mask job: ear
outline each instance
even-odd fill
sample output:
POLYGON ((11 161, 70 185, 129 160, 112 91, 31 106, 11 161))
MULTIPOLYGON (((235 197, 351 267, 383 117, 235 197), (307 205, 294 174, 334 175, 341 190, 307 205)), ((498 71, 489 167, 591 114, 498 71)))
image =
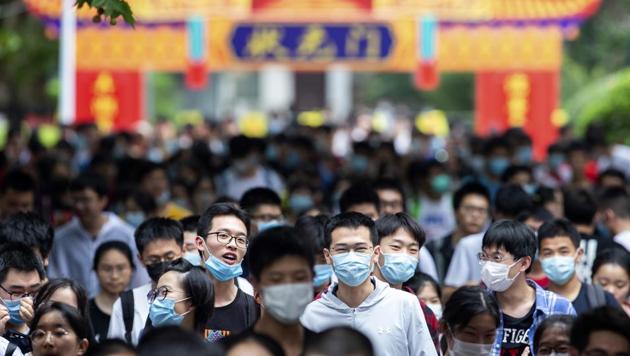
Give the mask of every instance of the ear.
POLYGON ((198 251, 200 251, 202 255, 202 257, 205 257, 206 249, 206 245, 204 239, 200 236, 196 236, 195 241, 195 245, 198 251))
POLYGON ((381 245, 378 245, 374 247, 374 253, 372 259, 374 264, 378 264, 380 267, 380 257, 382 256, 382 252, 380 246, 381 245))
POLYGON ((82 339, 79 343, 77 353, 77 355, 83 355, 86 353, 89 346, 89 341, 86 339, 82 339))
POLYGON ((138 258, 138 259, 142 264, 142 265, 146 267, 147 265, 144 261, 142 256, 139 252, 137 256, 138 258))
POLYGON ((526 256, 522 258, 521 262, 521 266, 520 270, 521 272, 525 272, 532 264, 532 259, 530 256, 526 256))
POLYGON ((584 251, 581 247, 577 249, 576 256, 576 262, 580 262, 582 259, 584 255, 584 251))
POLYGON ((102 210, 103 210, 107 207, 108 201, 108 199, 106 195, 103 195, 105 196, 99 198, 99 204, 102 210))
POLYGON ((323 250, 323 254, 327 264, 331 265, 333 264, 329 249, 325 248, 323 250))

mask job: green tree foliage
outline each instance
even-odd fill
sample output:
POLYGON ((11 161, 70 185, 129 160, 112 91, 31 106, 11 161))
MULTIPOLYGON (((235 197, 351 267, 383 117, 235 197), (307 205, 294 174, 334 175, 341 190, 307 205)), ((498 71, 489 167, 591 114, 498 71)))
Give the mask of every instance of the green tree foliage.
POLYGON ((134 26, 135 22, 135 18, 133 16, 132 10, 129 5, 125 0, 76 0, 76 6, 80 8, 86 5, 97 10, 93 18, 93 21, 98 23, 104 20, 108 21, 112 25, 116 25, 118 17, 122 17, 127 24, 134 26))

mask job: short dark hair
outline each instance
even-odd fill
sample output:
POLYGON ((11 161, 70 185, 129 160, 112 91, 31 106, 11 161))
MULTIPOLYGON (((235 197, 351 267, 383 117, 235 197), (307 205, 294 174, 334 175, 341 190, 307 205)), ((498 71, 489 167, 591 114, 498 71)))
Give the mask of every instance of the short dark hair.
POLYGON ((234 137, 230 139, 228 143, 229 151, 230 158, 235 159, 246 157, 250 153, 256 151, 256 143, 254 139, 247 137, 243 135, 239 135, 234 137))
POLYGON ((261 205, 272 205, 281 207, 281 200, 277 193, 269 188, 261 187, 257 187, 248 190, 243 194, 240 200, 239 204, 241 208, 250 214, 257 208, 261 205))
POLYGON ((465 197, 469 195, 478 195, 484 198, 488 203, 489 206, 491 202, 490 194, 487 188, 482 184, 478 182, 469 182, 464 184, 458 189, 457 189, 453 195, 452 203, 454 210, 458 210, 465 197))
POLYGON ((36 188, 36 183, 32 175, 19 169, 15 169, 8 172, 4 177, 1 182, 0 187, 0 193, 5 193, 9 190, 25 193, 26 192, 35 192, 36 188))
POLYGON ((573 245, 576 249, 580 246, 581 237, 579 233, 573 225, 566 219, 555 219, 548 222, 543 223, 538 230, 537 239, 538 237, 538 247, 540 250, 543 240, 556 237, 568 237, 571 241, 573 245))
POLYGON ((5 243, 14 242, 22 243, 31 248, 38 248, 43 258, 47 258, 52 248, 54 236, 54 230, 52 226, 38 214, 33 212, 19 212, 8 217, 0 226, 0 245, 5 243))
POLYGON ((570 335, 570 331, 576 318, 572 315, 551 315, 544 320, 538 327, 535 332, 533 342, 534 350, 537 354, 541 339, 546 330, 555 326, 558 325, 562 326, 566 331, 567 339, 570 335))
POLYGON ((426 238, 426 234, 422 228, 412 217, 405 213, 397 213, 395 214, 388 214, 378 219, 375 223, 378 236, 378 244, 380 244, 381 240, 386 237, 395 234, 400 229, 402 229, 411 235, 418 243, 420 248, 424 245, 426 238))
POLYGON ((532 168, 526 165, 510 165, 503 173, 501 177, 501 182, 506 183, 510 181, 513 177, 520 173, 527 173, 533 178, 532 168))
POLYGON ((29 336, 37 329, 40 320, 45 315, 52 312, 59 312, 69 325, 79 340, 86 339, 91 343, 93 342, 89 320, 82 315, 79 310, 66 304, 58 302, 54 302, 49 304, 44 304, 40 307, 36 309, 33 319, 30 325, 29 336))
POLYGON ((145 160, 139 162, 139 167, 137 171, 137 181, 140 182, 145 179, 146 176, 157 170, 160 170, 166 172, 166 168, 163 164, 156 162, 145 160))
POLYGON ((360 213, 354 212, 345 212, 334 216, 327 222, 325 229, 325 239, 326 247, 330 248, 332 241, 332 232, 338 228, 348 228, 357 229, 361 227, 366 227, 370 233, 370 240, 374 245, 378 245, 378 235, 374 221, 368 217, 360 213))
POLYGON ((264 269, 268 267, 279 259, 286 256, 293 256, 301 258, 307 263, 309 270, 313 271, 314 261, 314 256, 310 247, 304 239, 299 239, 296 228, 285 226, 281 226, 268 229, 262 232, 257 238, 253 240, 248 249, 249 261, 249 269, 253 277, 259 280, 264 269))
POLYGON ((511 148, 509 142, 504 138, 500 136, 494 136, 487 139, 484 144, 483 151, 483 156, 487 156, 497 149, 504 149, 510 152, 511 148))
POLYGON ((616 265, 622 268, 630 280, 630 253, 623 248, 617 247, 613 247, 602 251, 597 255, 594 261, 591 269, 593 277, 601 267, 607 264, 611 264, 616 265))
POLYGON ((198 215, 193 215, 180 219, 179 222, 181 223, 184 232, 192 232, 196 233, 197 231, 197 227, 200 216, 198 215))
POLYGON ((518 185, 513 184, 509 184, 500 187, 496 194, 495 201, 495 207, 497 212, 508 218, 516 218, 522 211, 532 210, 533 206, 533 202, 531 196, 524 191, 523 188, 518 185))
POLYGON ((36 271, 42 280, 46 277, 42 262, 32 249, 28 246, 22 243, 10 242, 0 246, 0 283, 4 283, 10 269, 14 269, 21 272, 29 272, 36 271))
POLYGON ((602 210, 610 209, 618 216, 625 219, 630 218, 630 196, 627 191, 623 188, 619 187, 612 187, 604 190, 602 194, 599 197, 599 208, 602 210))
POLYGON ((563 204, 565 217, 574 224, 592 225, 597 211, 597 204, 592 194, 587 189, 570 189, 564 192, 564 200, 563 204))
POLYGON ((355 355, 370 356, 375 355, 374 349, 370 339, 359 331, 346 326, 336 326, 323 331, 307 341, 305 348, 304 353, 308 355, 315 354, 320 355, 355 355))
POLYGON ((364 183, 358 183, 352 185, 342 193, 339 202, 340 212, 348 212, 351 207, 360 204, 372 204, 375 208, 377 212, 380 211, 380 200, 375 190, 370 186, 364 183))
POLYGON ((466 327, 472 319, 476 316, 487 312, 493 319, 498 327, 500 323, 500 316, 498 303, 492 294, 485 289, 479 286, 464 286, 457 289, 448 300, 445 305, 441 321, 442 329, 447 330, 458 331, 466 327))
POLYGON ((585 312, 578 316, 574 323, 570 337, 571 345, 577 349, 580 353, 585 350, 589 343, 590 337, 593 332, 602 331, 608 331, 623 337, 630 345, 630 318, 620 309, 614 308, 607 306, 603 306, 585 312))
POLYGON ((89 356, 109 356, 115 354, 127 353, 136 354, 136 351, 134 347, 126 342, 120 339, 108 339, 104 340, 99 340, 99 343, 90 346, 86 355, 89 356))
POLYGON ((104 255, 108 252, 114 250, 120 252, 128 261, 132 269, 135 269, 135 265, 133 261, 133 254, 131 249, 128 244, 122 241, 116 240, 111 240, 103 243, 98 246, 95 252, 93 260, 93 270, 96 271, 101 260, 104 255))
MULTIPOLYGON (((529 256, 533 262, 536 252, 537 244, 534 232, 524 224, 520 222, 512 220, 499 220, 491 225, 483 237, 482 248, 487 248, 493 246, 498 248, 502 247, 516 259, 518 259, 529 256)), ((529 272, 531 265, 530 266, 526 272, 529 272)))
POLYGON ((539 221, 543 223, 548 222, 554 219, 554 216, 548 210, 543 207, 539 207, 531 211, 524 211, 520 213, 516 218, 517 221, 524 223, 529 219, 533 219, 539 221))
POLYGON ((134 234, 136 246, 140 254, 142 254, 146 246, 150 243, 159 240, 174 240, 179 246, 183 246, 183 233, 184 231, 182 226, 178 221, 168 218, 157 217, 155 218, 150 218, 139 225, 134 234))
POLYGON ((626 176, 625 173, 620 170, 612 168, 609 168, 598 174, 597 180, 597 184, 600 185, 604 177, 608 176, 617 178, 624 182, 625 184, 626 180, 626 176))
MULTIPOLYGON (((224 347, 225 351, 228 352, 233 348, 243 343, 254 342, 263 348, 273 356, 285 356, 285 353, 282 347, 276 340, 265 334, 257 333, 249 333, 245 332, 238 335, 232 336, 228 338, 222 339, 221 342, 224 347)), ((306 338, 307 343, 309 338, 306 338)))
POLYGON ((76 178, 71 181, 69 187, 69 192, 74 192, 81 191, 86 189, 93 190, 99 197, 103 197, 107 196, 109 191, 105 180, 101 177, 93 173, 88 172, 80 175, 76 178))
POLYGON ((381 178, 374 182, 372 187, 375 191, 384 190, 393 190, 399 193, 403 200, 403 204, 405 204, 405 195, 404 190, 400 181, 400 180, 392 178, 381 178))
POLYGON ((250 231, 250 219, 247 213, 234 205, 229 203, 216 203, 208 207, 201 216, 198 222, 197 235, 205 238, 212 228, 211 224, 213 219, 218 216, 233 216, 242 221, 246 228, 248 235, 250 231))
POLYGON ((305 239, 310 242, 309 245, 311 246, 313 255, 320 255, 325 248, 327 248, 325 237, 325 227, 329 219, 327 215, 319 215, 315 217, 306 215, 301 217, 296 221, 295 226, 297 233, 298 239, 305 239))
POLYGON ((427 274, 422 272, 416 272, 412 278, 402 284, 404 285, 402 286, 412 289, 416 294, 423 289, 425 285, 430 284, 435 288, 439 299, 442 300, 442 293, 441 288, 438 282, 434 278, 427 274))
POLYGON ((223 355, 221 348, 215 344, 207 342, 197 334, 183 329, 177 326, 165 326, 152 329, 142 336, 138 345, 138 356, 167 356, 176 355, 199 356, 218 356, 223 355))
POLYGON ((36 297, 33 302, 34 308, 36 310, 43 305, 47 305, 51 297, 57 290, 67 288, 71 290, 75 295, 77 302, 78 309, 83 317, 89 320, 88 301, 88 297, 85 288, 75 281, 67 278, 60 278, 58 279, 51 279, 39 289, 36 297))
POLYGON ((195 307, 194 314, 194 329, 199 332, 204 330, 207 323, 214 311, 214 298, 215 294, 213 282, 208 278, 207 273, 204 269, 198 266, 194 266, 184 259, 180 258, 173 261, 164 269, 164 274, 171 271, 185 274, 182 282, 184 291, 190 302, 195 307))

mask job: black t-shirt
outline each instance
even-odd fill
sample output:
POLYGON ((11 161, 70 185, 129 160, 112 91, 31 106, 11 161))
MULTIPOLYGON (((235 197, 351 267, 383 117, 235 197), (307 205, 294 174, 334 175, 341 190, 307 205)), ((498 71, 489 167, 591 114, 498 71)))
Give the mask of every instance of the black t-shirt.
POLYGON ((259 312, 258 306, 254 298, 238 289, 236 297, 233 302, 228 305, 214 309, 214 312, 206 327, 205 334, 206 339, 211 342, 215 342, 223 338, 241 333, 254 325, 258 318, 259 312))
POLYGON ((108 330, 111 316, 103 312, 96 304, 94 299, 89 300, 89 312, 92 326, 95 336, 96 341, 105 340, 107 337, 108 330))
POLYGON ((604 250, 615 247, 615 244, 613 240, 609 238, 602 237, 596 234, 592 235, 580 233, 581 239, 580 246, 584 251, 584 256, 579 263, 578 268, 581 272, 582 281, 590 281, 591 278, 592 266, 596 256, 604 250))
POLYGON ((506 314, 503 314, 504 331, 501 347, 501 356, 520 356, 524 350, 529 344, 528 331, 533 322, 533 315, 537 305, 534 303, 528 314, 521 318, 514 318, 506 314))
POLYGON ((27 355, 26 354, 32 351, 32 346, 31 341, 28 335, 18 332, 14 330, 7 330, 3 336, 6 339, 11 343, 17 346, 23 354, 27 355))
MULTIPOLYGON (((257 333, 259 332, 254 331, 254 325, 246 330, 241 333, 234 335, 230 336, 220 340, 220 344, 226 351, 234 345, 238 343, 242 340, 246 339, 250 337, 255 336, 264 340, 268 348, 276 354, 285 354, 279 342, 276 340, 265 334, 257 333)), ((302 326, 304 330, 303 352, 309 344, 317 334, 309 329, 302 326)))
MULTIPOLYGON (((596 301, 589 300, 587 291, 588 289, 588 284, 582 283, 579 293, 575 300, 572 301, 573 306, 577 314, 579 315, 587 311, 603 305, 593 305, 596 301)), ((622 309, 618 302, 613 295, 605 291, 601 291, 604 293, 605 305, 615 308, 622 309)))

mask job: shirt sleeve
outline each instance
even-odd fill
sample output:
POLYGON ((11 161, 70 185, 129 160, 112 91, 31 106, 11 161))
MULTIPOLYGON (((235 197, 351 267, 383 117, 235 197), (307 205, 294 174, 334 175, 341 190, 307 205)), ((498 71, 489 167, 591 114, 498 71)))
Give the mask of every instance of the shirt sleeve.
POLYGON ((53 244, 51 251, 49 254, 49 264, 47 268, 47 275, 49 279, 61 278, 67 276, 67 264, 63 263, 66 261, 65 255, 63 252, 64 249, 60 246, 61 242, 58 236, 57 238, 58 241, 53 244))
POLYGON ((121 299, 119 297, 113 305, 112 310, 107 336, 110 339, 115 338, 124 339, 125 329, 122 311, 121 299))
POLYGON ((468 266, 465 248, 464 247, 462 241, 456 245, 453 257, 449 266, 448 267, 448 271, 445 278, 444 283, 445 286, 455 287, 459 287, 465 284, 469 279, 469 272, 470 266, 468 266))
MULTIPOLYGON (((411 305, 403 310, 406 310, 403 316, 407 316, 406 322, 407 324, 407 335, 408 355, 427 356, 437 356, 437 352, 433 343, 424 315, 421 311, 421 308, 411 305)), ((414 300, 411 297, 410 300, 414 300)), ((417 303, 415 300, 413 303, 417 303)))
POLYGON ((420 271, 429 275, 438 282, 439 280, 438 275, 434 259, 426 247, 423 247, 420 249, 419 268, 420 271))

